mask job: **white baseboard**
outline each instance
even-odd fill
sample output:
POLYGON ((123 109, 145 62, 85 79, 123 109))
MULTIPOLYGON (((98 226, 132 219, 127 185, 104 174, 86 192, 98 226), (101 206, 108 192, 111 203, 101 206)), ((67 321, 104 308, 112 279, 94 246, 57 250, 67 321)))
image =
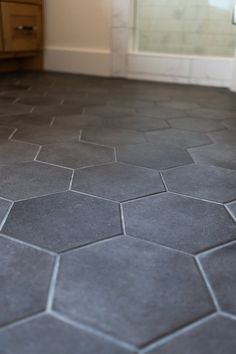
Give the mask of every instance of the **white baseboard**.
POLYGON ((128 78, 163 82, 176 83, 191 84, 207 86, 226 87, 230 87, 232 80, 234 64, 234 59, 228 58, 206 57, 188 56, 145 53, 130 53, 128 56, 128 63, 127 76, 128 78))
POLYGON ((87 74, 91 75, 104 76, 111 76, 111 52, 104 50, 90 50, 78 48, 45 47, 44 66, 45 70, 61 72, 70 73, 87 74))

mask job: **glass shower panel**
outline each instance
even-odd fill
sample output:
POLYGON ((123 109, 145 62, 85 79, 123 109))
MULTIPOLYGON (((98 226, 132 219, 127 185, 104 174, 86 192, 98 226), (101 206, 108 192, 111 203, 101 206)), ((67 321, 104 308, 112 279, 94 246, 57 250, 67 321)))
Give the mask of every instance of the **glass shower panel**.
POLYGON ((134 42, 135 50, 141 52, 165 53, 174 54, 191 55, 225 57, 234 57, 236 38, 236 27, 231 24, 232 12, 234 1, 230 0, 136 0, 135 7, 135 38, 134 42))

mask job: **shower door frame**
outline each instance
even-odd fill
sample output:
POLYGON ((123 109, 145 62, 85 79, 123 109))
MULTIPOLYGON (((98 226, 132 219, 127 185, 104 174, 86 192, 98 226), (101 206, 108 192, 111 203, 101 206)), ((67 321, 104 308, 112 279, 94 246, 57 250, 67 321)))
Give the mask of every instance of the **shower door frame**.
POLYGON ((139 52, 135 50, 134 41, 134 11, 136 4, 136 0, 112 0, 112 75, 115 77, 120 77, 143 80, 149 80, 163 82, 202 85, 208 86, 225 87, 229 88, 236 92, 236 58, 214 57, 207 57, 184 55, 149 53, 139 52))

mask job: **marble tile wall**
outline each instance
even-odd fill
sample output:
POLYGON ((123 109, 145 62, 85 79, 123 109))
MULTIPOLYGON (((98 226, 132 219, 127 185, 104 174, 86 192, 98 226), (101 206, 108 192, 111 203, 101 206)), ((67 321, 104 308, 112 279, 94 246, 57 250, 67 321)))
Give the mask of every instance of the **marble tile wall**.
POLYGON ((236 27, 231 25, 232 8, 234 1, 232 0, 136 0, 137 4, 136 9, 135 34, 136 32, 136 50, 146 52, 208 56, 234 57, 236 39, 236 27))

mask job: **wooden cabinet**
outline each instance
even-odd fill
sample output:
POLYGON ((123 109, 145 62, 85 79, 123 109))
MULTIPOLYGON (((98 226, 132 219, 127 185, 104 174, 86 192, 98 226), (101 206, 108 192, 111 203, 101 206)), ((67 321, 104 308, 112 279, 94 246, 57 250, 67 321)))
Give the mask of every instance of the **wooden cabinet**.
POLYGON ((43 10, 42 1, 38 0, 0 0, 0 72, 5 71, 3 67, 12 67, 12 61, 16 63, 16 68, 42 69, 42 59, 43 37, 43 10), (9 64, 11 60, 11 66, 9 64))

